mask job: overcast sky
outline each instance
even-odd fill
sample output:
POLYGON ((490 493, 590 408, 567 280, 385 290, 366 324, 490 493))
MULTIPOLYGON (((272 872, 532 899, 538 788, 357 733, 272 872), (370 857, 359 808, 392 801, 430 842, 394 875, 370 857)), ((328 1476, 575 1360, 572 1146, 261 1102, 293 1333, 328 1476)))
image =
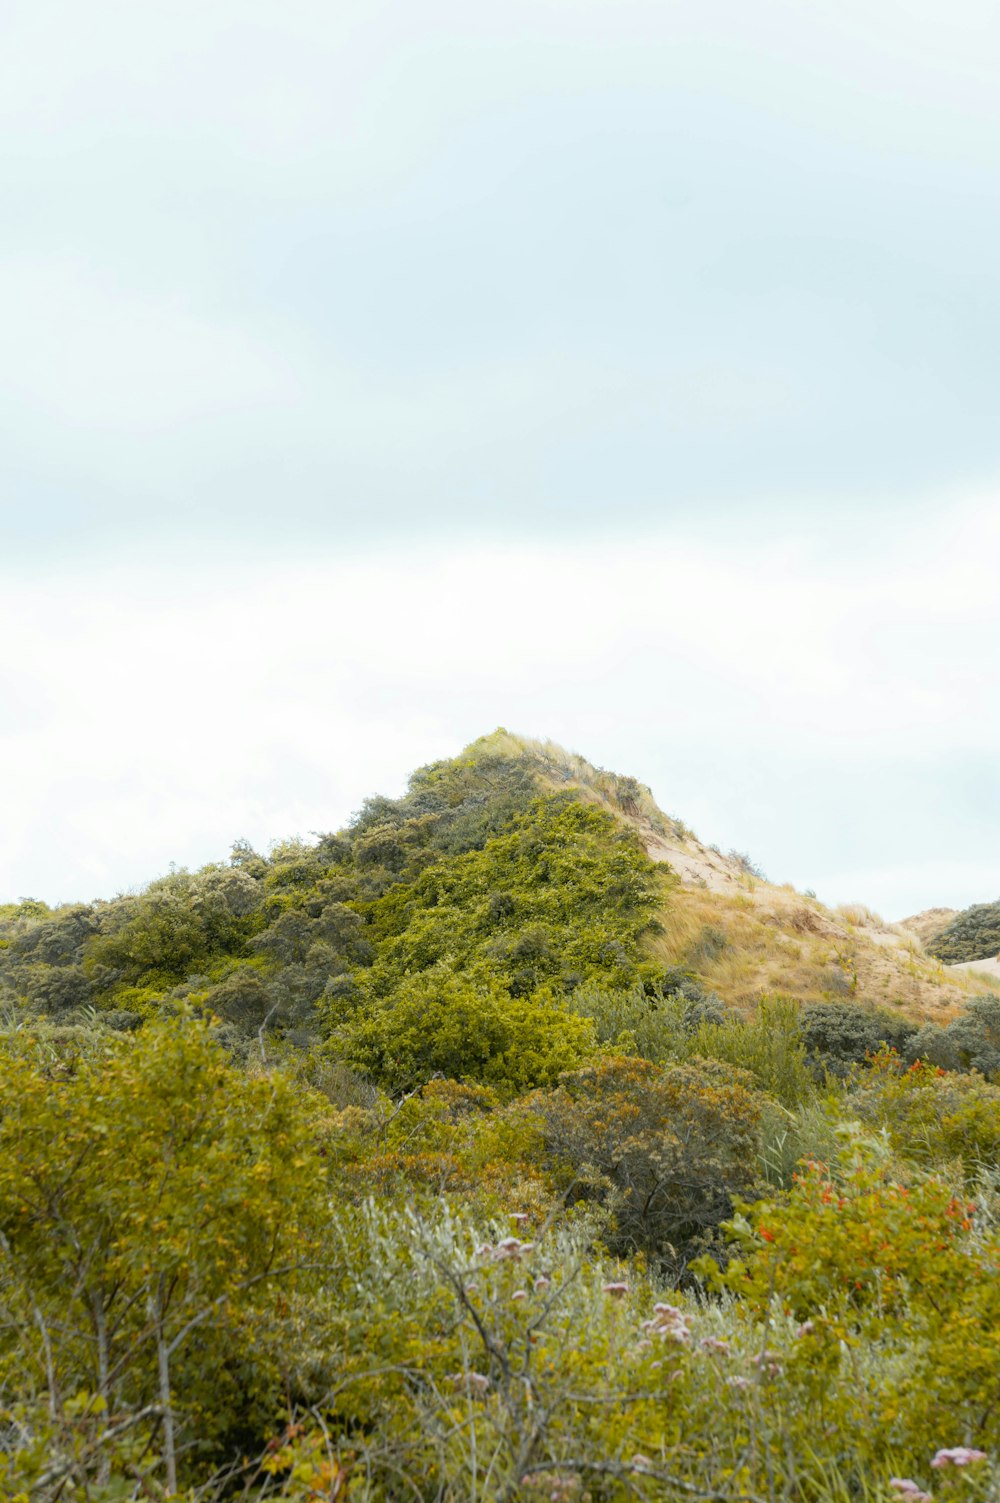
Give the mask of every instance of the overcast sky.
POLYGON ((801 4, 801 0, 512 0, 494 7, 435 0, 150 0, 7 0, 1 61, 0 345, 0 898, 105 896, 179 865, 222 857, 237 835, 258 841, 337 826, 368 792, 400 790, 409 769, 499 724, 554 739, 651 783, 660 802, 720 845, 747 848, 772 876, 889 913, 1000 894, 997 560, 1000 556, 1000 11, 981 0, 801 4))

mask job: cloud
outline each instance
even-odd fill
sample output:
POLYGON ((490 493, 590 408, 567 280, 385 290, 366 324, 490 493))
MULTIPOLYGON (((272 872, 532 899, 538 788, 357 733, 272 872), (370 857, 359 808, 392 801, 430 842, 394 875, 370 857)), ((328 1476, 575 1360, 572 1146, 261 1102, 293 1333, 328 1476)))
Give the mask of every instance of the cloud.
POLYGON ((975 0, 976 27, 942 27, 935 7, 854 0, 829 9, 781 3, 520 0, 495 8, 431 0, 411 4, 192 0, 156 7, 13 0, 0 59, 0 122, 10 147, 0 165, 7 231, 0 280, 4 546, 27 561, 46 548, 102 553, 128 533, 153 545, 239 533, 241 547, 272 548, 275 516, 308 547, 392 536, 554 536, 567 523, 600 533, 611 508, 642 532, 682 522, 686 509, 860 508, 867 495, 907 506, 965 478, 984 486, 995 473, 997 160, 996 93, 988 63, 998 18, 975 0))
POLYGON ((4 720, 0 780, 9 792, 0 891, 66 898, 135 884, 167 867, 222 857, 238 835, 259 842, 336 826, 372 791, 399 791, 408 770, 499 724, 555 739, 650 782, 662 804, 696 824, 704 838, 751 849, 774 877, 813 886, 827 871, 831 898, 861 898, 892 911, 981 897, 999 813, 989 774, 1000 729, 994 677, 998 646, 991 592, 1000 513, 990 501, 955 506, 905 535, 872 536, 869 549, 773 533, 727 548, 669 534, 531 548, 425 547, 237 568, 220 555, 179 569, 148 564, 50 575, 32 586, 9 579, 0 604, 0 631, 21 645, 0 670, 4 720))

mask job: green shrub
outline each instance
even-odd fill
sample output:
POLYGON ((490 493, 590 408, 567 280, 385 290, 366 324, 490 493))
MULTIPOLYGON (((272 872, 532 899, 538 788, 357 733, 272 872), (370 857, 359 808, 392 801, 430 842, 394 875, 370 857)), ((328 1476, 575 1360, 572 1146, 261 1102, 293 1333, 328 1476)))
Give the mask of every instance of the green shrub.
POLYGON ((527 1097, 521 1107, 540 1120, 545 1162, 564 1186, 566 1201, 596 1201, 612 1210, 614 1228, 609 1241, 617 1252, 646 1252, 677 1277, 697 1247, 731 1212, 733 1197, 752 1194, 758 1171, 760 1106, 747 1075, 704 1059, 662 1068, 641 1059, 610 1057, 563 1076, 557 1089, 527 1097))
POLYGON ((992 994, 969 1000, 960 1016, 943 1027, 933 1024, 926 1025, 906 1040, 903 1052, 909 1060, 922 1059, 933 1065, 953 1071, 975 1070, 987 1077, 992 1077, 1000 1073, 1000 997, 992 994))
POLYGON ((959 1163, 967 1180, 974 1180, 981 1168, 1000 1165, 1000 1086, 990 1085, 980 1075, 951 1073, 920 1061, 908 1066, 889 1050, 876 1055, 869 1069, 857 1071, 845 1101, 846 1110, 887 1134, 899 1155, 929 1167, 959 1163))
POLYGON ((930 953, 947 964, 980 960, 995 957, 1000 951, 1000 901, 986 904, 974 905, 959 914, 927 947, 930 953))
POLYGON ((850 1065, 860 1063, 883 1047, 891 1047, 901 1052, 917 1032, 917 1026, 906 1019, 883 1010, 867 1009, 856 1003, 837 1002, 810 1003, 802 1009, 800 1023, 804 1045, 808 1050, 819 1055, 826 1066, 840 1074, 846 1074, 850 1065))
POLYGON ((351 1014, 332 1030, 326 1050, 393 1094, 412 1090, 437 1074, 459 1080, 488 1082, 510 1092, 554 1081, 560 1072, 577 1064, 594 1048, 593 1026, 552 997, 513 997, 496 985, 476 984, 439 963, 401 981, 390 994, 351 1014))

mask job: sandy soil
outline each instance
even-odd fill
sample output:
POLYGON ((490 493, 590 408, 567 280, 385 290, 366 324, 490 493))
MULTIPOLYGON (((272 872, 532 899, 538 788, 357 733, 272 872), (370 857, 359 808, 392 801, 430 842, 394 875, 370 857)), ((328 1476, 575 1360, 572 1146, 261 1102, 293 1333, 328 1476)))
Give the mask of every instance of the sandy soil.
POLYGON ((949 971, 959 971, 976 972, 994 978, 1000 978, 1000 957, 989 959, 955 963, 944 967, 949 971))

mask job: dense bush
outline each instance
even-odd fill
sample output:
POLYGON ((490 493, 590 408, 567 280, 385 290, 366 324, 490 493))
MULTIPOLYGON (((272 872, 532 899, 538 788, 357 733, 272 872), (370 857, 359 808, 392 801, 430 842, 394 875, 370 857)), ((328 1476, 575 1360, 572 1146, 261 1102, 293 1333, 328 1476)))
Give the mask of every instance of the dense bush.
POLYGON ((509 1092, 556 1080, 561 1071, 573 1066, 594 1049, 592 1027, 551 996, 515 997, 494 983, 474 983, 441 962, 400 980, 387 997, 378 997, 365 1007, 349 1007, 347 1019, 334 1028, 325 1049, 395 1095, 415 1088, 435 1075, 491 1083, 509 1092))
POLYGON ((170 874, 135 896, 54 911, 29 902, 0 913, 0 997, 38 1012, 71 1017, 91 1005, 109 1017, 145 1019, 183 1002, 224 1021, 230 1048, 243 1054, 262 1028, 306 1045, 327 1033, 328 1046, 392 1089, 408 1089, 434 1073, 485 1079, 519 1088, 550 1081, 588 1054, 593 1030, 561 1004, 588 979, 614 991, 634 985, 643 973, 641 937, 652 926, 668 878, 615 816, 570 792, 540 795, 536 764, 485 746, 416 772, 402 800, 371 799, 345 832, 277 846, 266 858, 239 841, 228 865, 170 874), (436 1020, 427 1032, 419 1024, 424 1009, 436 1020))
POLYGON ((1000 996, 986 995, 969 1001, 959 1016, 943 1027, 927 1024, 906 1041, 904 1052, 910 1060, 922 1059, 939 1067, 955 1071, 974 1070, 990 1078, 1000 1073, 1000 996))
POLYGON ((994 903, 975 905, 961 912, 928 946, 929 952, 947 964, 993 958, 1000 952, 1000 900, 994 903))
POLYGON ((731 1213, 733 1196, 748 1196, 757 1178, 760 1108, 749 1077, 710 1060, 659 1068, 643 1060, 611 1057, 563 1076, 556 1090, 537 1093, 522 1102, 524 1110, 540 1120, 545 1161, 563 1184, 566 1201, 599 1201, 612 1211, 610 1239, 617 1252, 646 1252, 675 1275, 680 1273, 696 1248, 731 1213))
POLYGON ((1000 1167, 1000 1086, 990 1085, 980 1075, 952 1073, 919 1061, 908 1067, 892 1051, 884 1051, 874 1058, 871 1068, 857 1073, 845 1106, 860 1119, 884 1132, 902 1157, 930 1166, 957 1165, 972 1179, 984 1168, 1000 1167))
MULTIPOLYGON (((931 1177, 906 1186, 891 1179, 871 1151, 860 1150, 847 1174, 834 1178, 820 1163, 806 1166, 787 1202, 757 1205, 753 1213, 754 1237, 743 1234, 751 1256, 731 1263, 720 1281, 741 1297, 747 1317, 759 1319, 777 1309, 806 1324, 794 1361, 800 1380, 825 1389, 844 1368, 856 1368, 856 1354, 868 1344, 881 1349, 881 1362, 866 1370, 864 1399, 873 1433, 865 1446, 888 1457, 897 1448, 913 1449, 947 1417, 953 1433, 974 1446, 1000 1443, 1000 1384, 996 1364, 996 1333, 1000 1326, 1000 1235, 975 1227, 976 1207, 944 1180, 931 1177)), ((775 1367, 785 1364, 775 1353, 775 1367)))
POLYGON ((849 1066, 860 1063, 883 1047, 889 1047, 902 1051, 917 1032, 917 1026, 908 1020, 883 1010, 868 1009, 857 1003, 824 1002, 810 1004, 802 1009, 801 1022, 803 1041, 809 1050, 819 1055, 828 1068, 844 1074, 849 1066))
POLYGON ((88 1396, 75 1415, 105 1424, 105 1415, 133 1415, 145 1453, 158 1457, 169 1492, 176 1487, 180 1457, 192 1442, 224 1449, 228 1436, 270 1424, 282 1394, 282 1367, 264 1347, 255 1352, 251 1331, 275 1321, 278 1303, 295 1289, 297 1272, 315 1256, 329 1215, 316 1145, 317 1099, 304 1097, 282 1078, 256 1079, 229 1068, 204 1024, 178 1020, 149 1025, 136 1037, 109 1034, 62 1043, 55 1055, 43 1034, 36 1042, 16 1034, 2 1050, 0 1092, 0 1392, 48 1392, 56 1409, 74 1394, 88 1396))
POLYGON ((645 787, 499 733, 454 759, 419 770, 402 799, 371 799, 344 831, 259 852, 238 842, 228 865, 172 874, 140 894, 53 910, 31 900, 0 911, 0 1498, 17 1503, 265 1503, 397 1503, 669 1503, 696 1497, 724 1503, 884 1503, 926 1496, 989 1503, 1000 1494, 1000 1470, 977 1451, 1000 1448, 995 1346, 1000 1320, 1000 1084, 1000 1000, 982 998, 946 1027, 920 1029, 855 1002, 807 1007, 745 991, 740 1009, 724 1006, 700 979, 733 941, 697 913, 666 970, 649 943, 672 879, 650 863, 630 827, 657 816, 645 787))

